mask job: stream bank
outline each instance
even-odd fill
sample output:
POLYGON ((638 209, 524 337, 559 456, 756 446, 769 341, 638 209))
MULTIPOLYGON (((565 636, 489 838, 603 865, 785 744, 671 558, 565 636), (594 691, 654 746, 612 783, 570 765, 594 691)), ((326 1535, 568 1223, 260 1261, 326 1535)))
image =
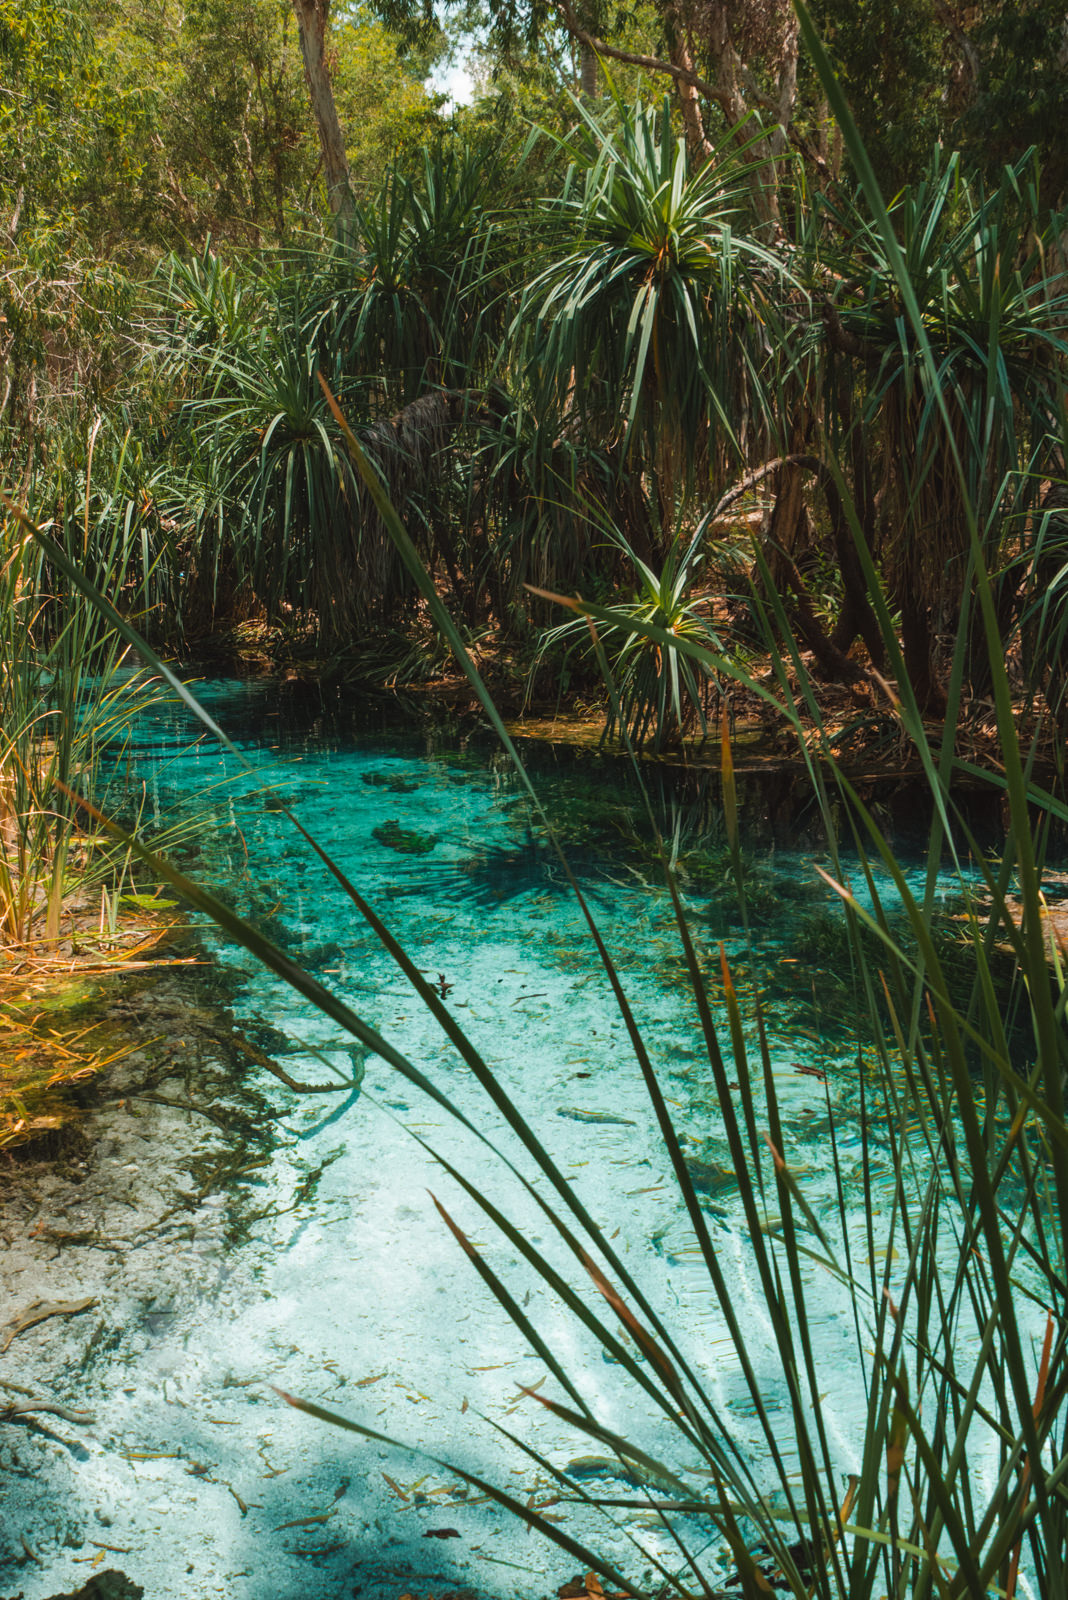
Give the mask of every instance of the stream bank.
MULTIPOLYGON (((233 976, 215 965, 193 930, 174 928, 153 962, 89 979, 72 976, 82 1023, 104 1032, 118 1060, 68 1095, 62 1125, 2 1156, 0 1174, 0 1472, 12 1480, 47 1477, 57 1458, 87 1461, 102 1366, 130 1329, 141 1329, 145 1345, 201 1276, 207 1259, 224 1253, 255 1203, 255 1175, 270 1160, 277 1109, 247 1074, 249 1055, 271 1041, 237 1028, 229 1005, 233 976)), ((31 1523, 7 1515, 0 1538, 0 1587, 13 1570, 45 1577, 61 1555, 84 1567, 87 1580, 114 1548, 112 1507, 102 1500, 91 1521, 73 1514, 59 1495, 42 1504, 31 1523)))

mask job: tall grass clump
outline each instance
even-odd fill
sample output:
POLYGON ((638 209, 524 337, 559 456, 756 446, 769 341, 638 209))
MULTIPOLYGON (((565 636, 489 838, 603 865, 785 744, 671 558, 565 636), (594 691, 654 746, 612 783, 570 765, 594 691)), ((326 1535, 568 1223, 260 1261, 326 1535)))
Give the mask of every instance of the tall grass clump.
MULTIPOLYGON (((0 945, 52 944, 60 938, 64 909, 76 901, 84 915, 90 888, 98 895, 115 867, 114 843, 94 828, 87 829, 75 795, 97 796, 104 750, 113 755, 133 717, 145 707, 154 692, 144 674, 129 663, 128 645, 36 543, 33 523, 6 498, 0 533, 0 945)), ((99 429, 93 428, 83 460, 39 491, 57 511, 49 523, 58 546, 146 632, 151 631, 149 611, 164 562, 147 525, 148 500, 131 492, 127 476, 126 444, 106 442, 104 488, 94 487, 92 464, 99 429)))
MULTIPOLYGON (((850 460, 856 509, 901 618, 902 646, 911 684, 922 702, 942 707, 950 652, 947 641, 976 598, 969 524, 977 519, 983 558, 997 574, 1027 517, 1037 515, 1041 481, 1062 464, 1066 295, 1048 260, 1064 221, 1047 213, 1029 157, 1006 169, 992 190, 963 168, 960 158, 935 149, 927 176, 896 199, 888 236, 865 186, 849 202, 823 202, 843 240, 833 287, 824 304, 826 424, 842 460, 850 460)), ((1017 564, 993 585, 1002 634, 1007 636, 1022 600, 1017 564)), ((967 676, 981 694, 989 692, 989 671, 980 627, 970 635, 967 676)))
MULTIPOLYGON (((754 1423, 743 1428, 722 1400, 724 1357, 701 1354, 582 1202, 478 1050, 339 864, 322 855, 488 1097, 479 1139, 492 1150, 500 1127, 518 1137, 540 1181, 534 1186, 510 1165, 571 1266, 517 1225, 494 1197, 484 1160, 466 1174, 440 1149, 436 1157, 526 1270, 515 1283, 471 1240, 472 1224, 438 1209, 474 1268, 556 1382, 531 1400, 614 1456, 634 1493, 605 1495, 535 1454, 565 1496, 611 1519, 632 1509, 656 1513, 676 1555, 655 1561, 655 1579, 603 1560, 595 1536, 581 1541, 464 1465, 448 1466, 627 1593, 821 1596, 1059 1594, 1065 1580, 1068 1369, 1063 1311, 1064 1031, 1059 977, 1050 971, 1033 834, 1016 828, 1002 862, 967 872, 966 851, 983 860, 954 801, 952 765, 927 745, 917 709, 901 711, 929 772, 933 817, 927 882, 915 890, 868 812, 833 766, 811 766, 812 787, 827 820, 831 884, 841 902, 856 1005, 867 1047, 857 1052, 855 1081, 826 1094, 828 1181, 818 1187, 791 1166, 789 1119, 780 1097, 761 992, 738 983, 725 956, 711 978, 698 955, 666 848, 663 868, 739 1197, 730 1222, 713 1221, 657 1078, 655 1040, 642 1034, 592 914, 589 924, 660 1129, 686 1219, 730 1350, 730 1380, 744 1390, 754 1423), (647 1430, 622 1434, 598 1418, 594 1387, 521 1302, 521 1285, 534 1279, 619 1366, 663 1425, 655 1454, 647 1430), (961 945, 973 976, 970 995, 948 979, 937 941, 934 874, 945 849, 960 863, 961 945), (1011 1041, 992 957, 995 940, 1011 944, 1029 1029, 1011 1041), (841 848, 832 824, 835 805, 849 818, 841 848), (1024 910, 1009 908, 1010 885, 1024 910)), ((335 994, 300 969, 209 893, 157 862, 171 883, 342 1027, 463 1122, 448 1095, 335 994)), ((356 464, 509 750, 508 736, 354 436, 348 439, 356 464)), ((721 770, 724 824, 746 910, 730 740, 723 732, 721 770)), ((645 637, 726 676, 739 669, 693 640, 675 639, 651 620, 645 637)), ((805 694, 804 666, 796 649, 769 698, 800 733, 802 709, 789 687, 791 672, 805 694)), ((361 1421, 289 1396, 306 1413, 376 1441, 383 1437, 361 1421)), ((1036 799, 1010 761, 1005 793, 1019 820, 1036 799)), ((613 624, 611 609, 574 603, 598 629, 613 624)))

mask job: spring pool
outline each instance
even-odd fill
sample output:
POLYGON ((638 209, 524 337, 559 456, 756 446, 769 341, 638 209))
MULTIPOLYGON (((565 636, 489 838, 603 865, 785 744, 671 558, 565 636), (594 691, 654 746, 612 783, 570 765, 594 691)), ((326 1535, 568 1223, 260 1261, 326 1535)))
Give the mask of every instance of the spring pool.
MULTIPOLYGON (((346 872, 427 977, 671 1330, 759 1478, 763 1436, 686 1214, 632 1048, 580 908, 517 776, 484 729, 412 731, 349 724, 289 703, 276 684, 217 680, 196 687, 250 770, 173 705, 135 726, 116 781, 115 806, 137 810, 149 839, 185 818, 181 860, 414 1062, 499 1154, 238 949, 217 942, 217 960, 235 969, 240 1022, 269 1025, 272 1054, 296 1081, 361 1080, 350 1092, 294 1096, 264 1072, 261 1086, 278 1108, 275 1148, 235 1229, 227 1196, 206 1196, 191 1235, 145 1243, 139 1282, 153 1287, 108 1308, 115 1329, 87 1362, 76 1362, 75 1336, 14 1345, 25 1379, 91 1398, 96 1418, 78 1455, 42 1448, 37 1468, 14 1482, 8 1503, 48 1566, 0 1568, 30 1600, 85 1581, 85 1529, 149 1595, 280 1600, 462 1588, 525 1597, 552 1594, 580 1563, 495 1510, 443 1465, 335 1430, 285 1406, 279 1388, 495 1481, 634 1576, 680 1559, 655 1512, 621 1508, 610 1525, 573 1502, 509 1433, 588 1486, 623 1499, 633 1491, 606 1456, 521 1390, 560 1391, 473 1268, 435 1209, 435 1195, 511 1291, 601 1421, 638 1441, 699 1494, 708 1480, 664 1417, 529 1269, 434 1156, 446 1155, 591 1302, 536 1199, 548 1186, 371 930, 279 808, 285 803, 346 872)), ((742 925, 714 780, 683 782, 652 772, 650 801, 678 859, 686 913, 725 1041, 721 948, 743 993, 761 989, 786 1157, 817 1216, 839 1216, 837 1173, 861 1162, 860 1089, 875 1106, 837 900, 814 869, 831 866, 813 813, 770 826, 757 787, 742 793, 751 934, 742 925)), ((622 760, 542 748, 531 752, 531 774, 617 967, 681 1138, 772 1415, 780 1413, 789 1461, 789 1412, 770 1322, 756 1283, 719 1103, 640 791, 622 760)), ((823 1420, 842 1481, 857 1467, 864 1399, 848 1297, 814 1268, 810 1309, 820 1333, 823 1420)), ((848 1208, 844 1227, 858 1261, 881 1248, 879 1216, 848 1208)), ((688 1533, 713 1581, 731 1566, 712 1527, 696 1518, 688 1533)), ((760 1049, 752 1005, 742 1005, 757 1098, 760 1049)), ((921 893, 925 868, 917 859, 907 876, 921 893)))

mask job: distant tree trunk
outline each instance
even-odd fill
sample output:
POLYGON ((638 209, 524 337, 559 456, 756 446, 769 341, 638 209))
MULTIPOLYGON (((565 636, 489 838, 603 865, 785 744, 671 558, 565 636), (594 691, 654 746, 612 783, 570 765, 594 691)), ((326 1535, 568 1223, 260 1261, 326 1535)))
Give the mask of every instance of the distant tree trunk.
POLYGON ((577 0, 578 12, 584 35, 578 39, 579 87, 582 100, 588 101, 597 99, 601 93, 599 59, 592 37, 594 25, 591 0, 577 0))
POLYGON ((592 46, 584 41, 580 41, 579 47, 580 59, 580 84, 582 97, 586 100, 597 98, 599 92, 599 68, 597 55, 592 46))
POLYGON ((345 231, 353 218, 354 204, 345 144, 337 112, 325 51, 325 42, 330 0, 292 0, 298 25, 306 78, 323 157, 323 168, 330 207, 339 231, 345 231))
MULTIPOLYGON (((754 208, 760 227, 769 239, 777 239, 782 233, 779 195, 782 162, 796 94, 797 26, 792 24, 779 61, 777 93, 769 105, 766 98, 756 95, 753 75, 736 45, 732 29, 732 6, 723 3, 710 5, 701 13, 705 27, 704 43, 714 66, 717 97, 737 142, 750 154, 749 187, 754 208), (765 115, 770 108, 775 120, 768 133, 756 138, 750 114, 763 98, 765 115)), ((780 8, 774 5, 768 9, 774 13, 780 8)))
POLYGON ((676 86, 690 159, 695 169, 703 165, 714 153, 706 132, 700 95, 690 79, 694 72, 693 54, 689 39, 679 26, 671 43, 670 62, 688 76, 676 78, 676 86))

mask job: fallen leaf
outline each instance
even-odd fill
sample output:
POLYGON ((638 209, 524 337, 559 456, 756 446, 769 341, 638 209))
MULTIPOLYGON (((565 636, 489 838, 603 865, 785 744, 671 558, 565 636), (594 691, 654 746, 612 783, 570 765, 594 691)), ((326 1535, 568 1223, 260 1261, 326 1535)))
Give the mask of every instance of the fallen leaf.
POLYGON ((274 1529, 275 1532, 294 1528, 311 1526, 326 1523, 335 1515, 335 1511, 332 1509, 323 1513, 315 1514, 285 1522, 274 1529))
POLYGON ((94 1307, 99 1303, 97 1297, 88 1297, 79 1301, 48 1303, 36 1301, 20 1316, 13 1320, 6 1337, 0 1348, 0 1353, 4 1353, 19 1334, 47 1319, 58 1316, 66 1317, 76 1315, 94 1307))
POLYGON ((591 1600, 591 1596, 598 1600, 633 1600, 630 1596, 622 1592, 605 1591, 598 1576, 591 1572, 584 1575, 578 1573, 557 1590, 558 1600, 591 1600))

